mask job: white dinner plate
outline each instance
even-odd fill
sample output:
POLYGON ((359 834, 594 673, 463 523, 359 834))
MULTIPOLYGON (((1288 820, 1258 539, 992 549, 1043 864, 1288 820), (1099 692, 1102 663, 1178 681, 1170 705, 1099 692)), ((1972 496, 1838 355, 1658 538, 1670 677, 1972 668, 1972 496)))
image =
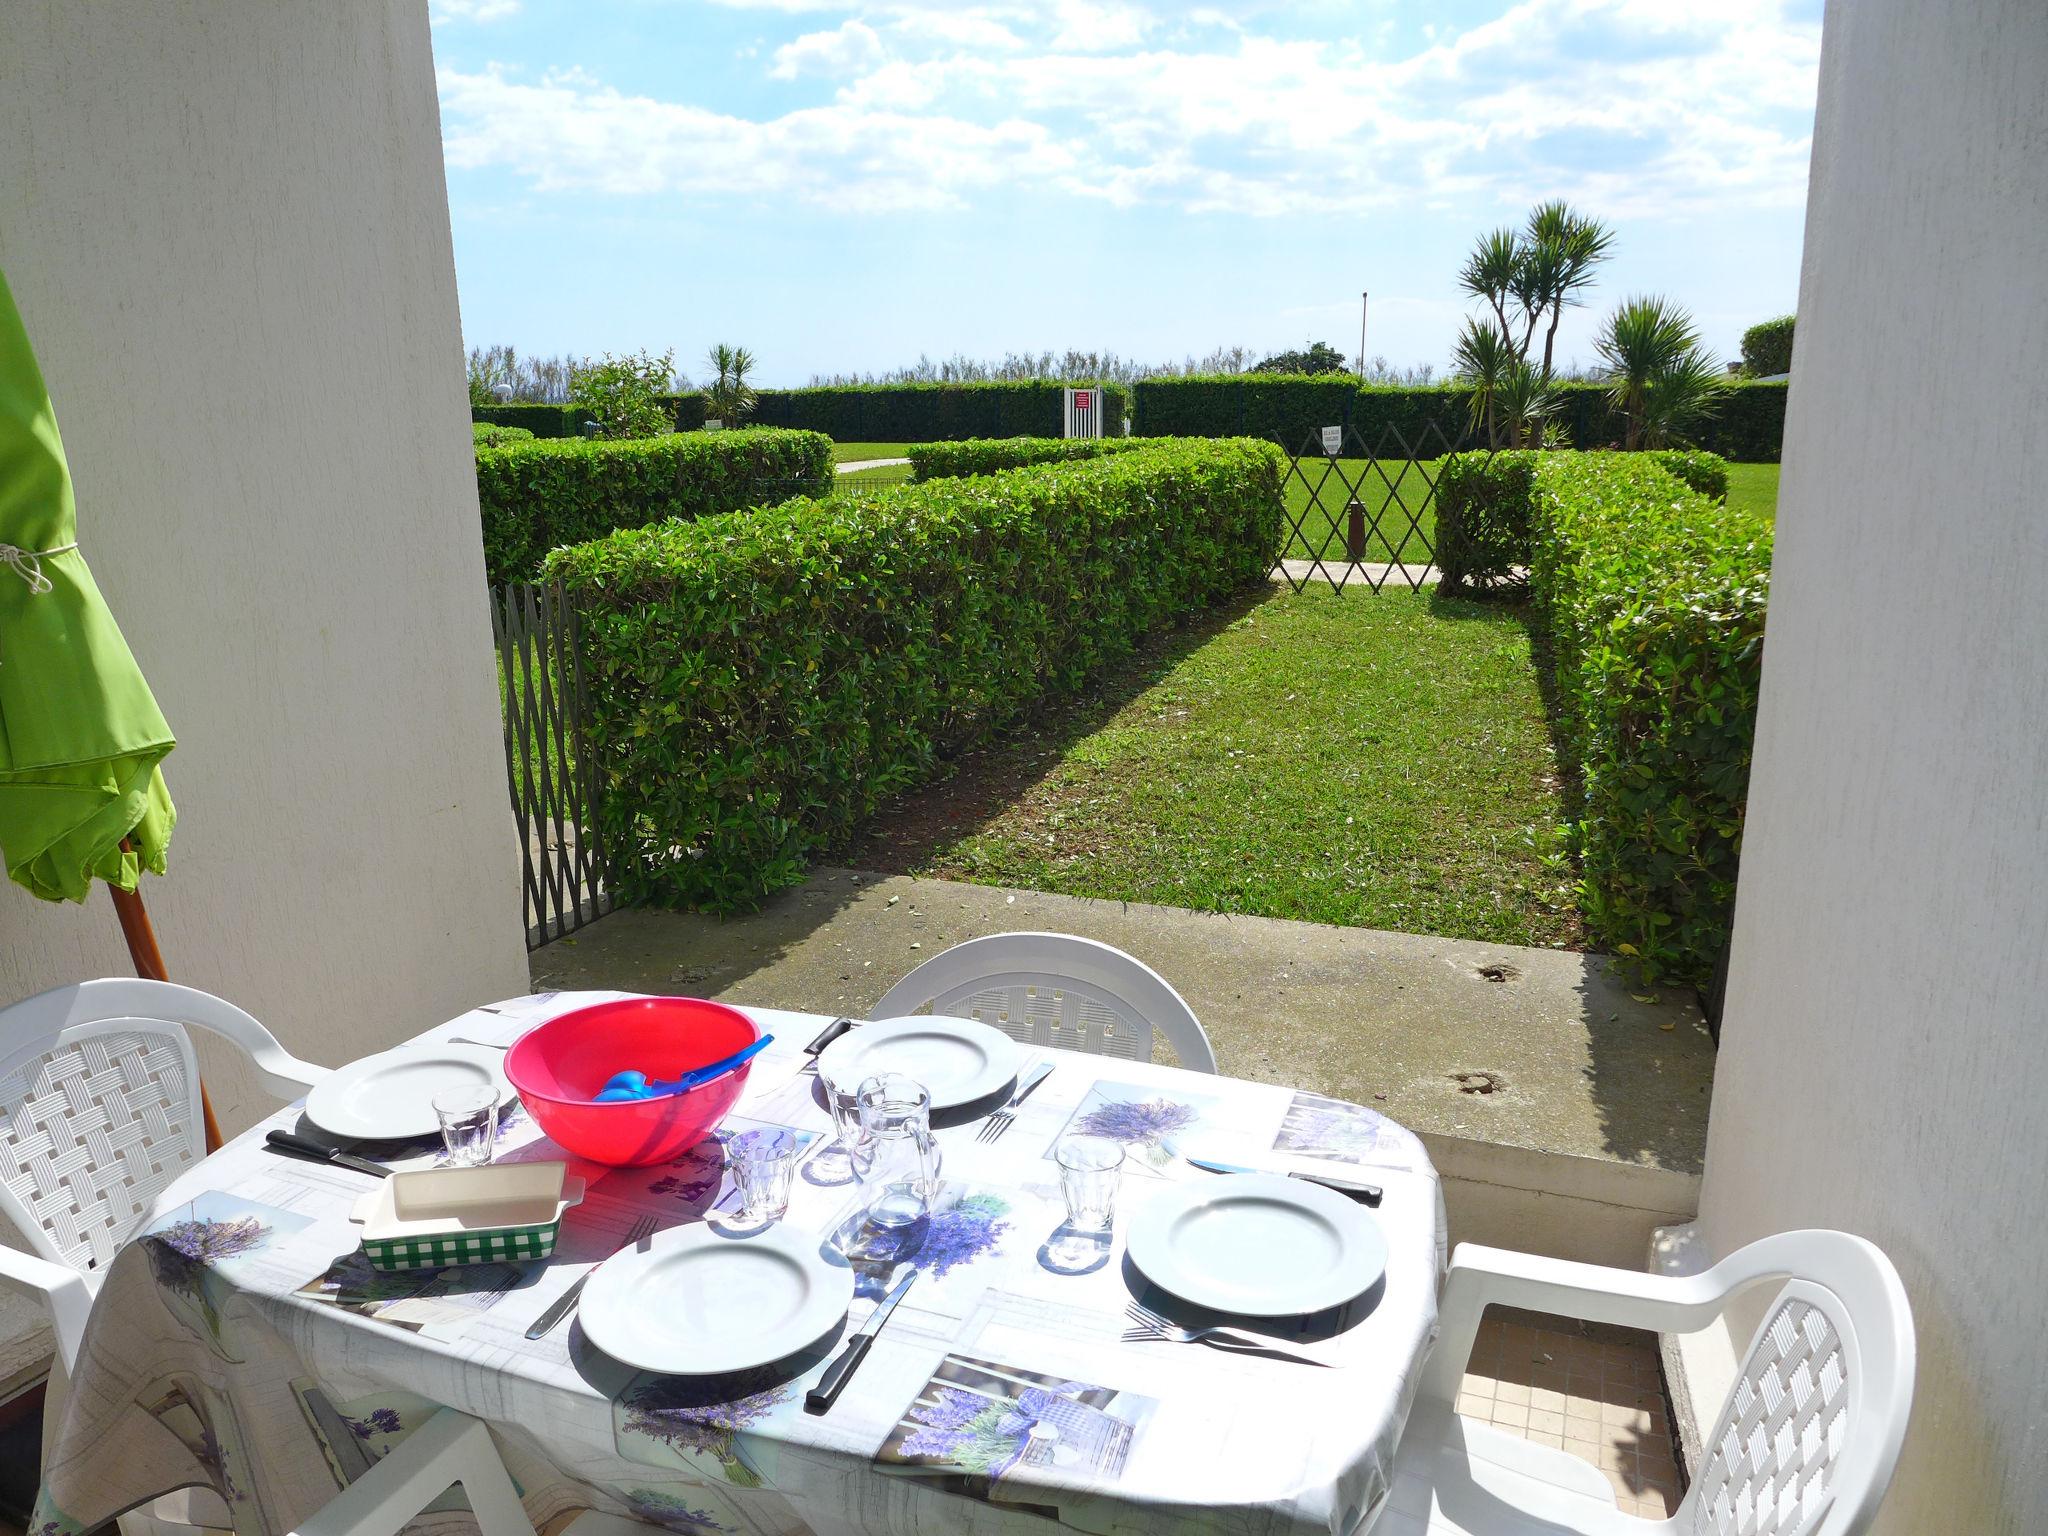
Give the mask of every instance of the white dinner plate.
POLYGON ((1386 1244, 1376 1221, 1356 1203, 1328 1189, 1272 1173, 1207 1177, 1160 1192, 1138 1210, 1129 1227, 1126 1251, 1149 1280, 1173 1295, 1212 1310, 1254 1316, 1310 1314, 1341 1305, 1367 1291, 1385 1273, 1386 1244))
POLYGON ((640 1369, 670 1374, 714 1374, 769 1364, 816 1342, 844 1317, 855 1290, 852 1269, 826 1260, 816 1239, 781 1223, 752 1236, 729 1236, 702 1222, 661 1230, 645 1244, 623 1250, 597 1267, 583 1291, 578 1314, 586 1338, 605 1354, 640 1369))
POLYGON ((454 1044, 421 1044, 364 1057, 337 1070, 310 1089, 305 1113, 314 1124, 331 1134, 352 1139, 377 1140, 411 1139, 438 1134, 439 1122, 431 1101, 442 1090, 472 1084, 493 1083, 500 1094, 501 1109, 516 1096, 503 1068, 507 1052, 486 1047, 454 1044))
POLYGON ((924 1014, 878 1020, 847 1031, 819 1054, 819 1071, 836 1086, 853 1087, 876 1073, 901 1073, 927 1088, 934 1109, 954 1108, 988 1097, 1015 1079, 1022 1052, 1018 1044, 1000 1030, 974 1019, 924 1014))

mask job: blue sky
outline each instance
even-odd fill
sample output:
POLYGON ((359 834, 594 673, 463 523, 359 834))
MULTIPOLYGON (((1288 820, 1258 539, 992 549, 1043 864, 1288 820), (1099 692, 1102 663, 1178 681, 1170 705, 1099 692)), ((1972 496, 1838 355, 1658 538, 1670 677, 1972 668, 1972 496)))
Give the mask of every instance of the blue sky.
POLYGON ((545 353, 672 349, 693 378, 713 341, 749 345, 771 386, 951 355, 1082 348, 1158 362, 1239 344, 1261 352, 1321 339, 1355 353, 1360 290, 1372 291, 1368 354, 1442 367, 1463 313, 1454 272, 1476 235, 1558 195, 1614 223, 1621 242, 1590 303, 1560 330, 1560 356, 1589 361, 1599 316, 1627 293, 1662 292, 1691 308, 1710 347, 1731 357, 1747 324, 1791 309, 1796 296, 1819 42, 1819 0, 1543 0, 1199 5, 1075 0, 862 4, 793 0, 430 0, 465 340, 545 353))

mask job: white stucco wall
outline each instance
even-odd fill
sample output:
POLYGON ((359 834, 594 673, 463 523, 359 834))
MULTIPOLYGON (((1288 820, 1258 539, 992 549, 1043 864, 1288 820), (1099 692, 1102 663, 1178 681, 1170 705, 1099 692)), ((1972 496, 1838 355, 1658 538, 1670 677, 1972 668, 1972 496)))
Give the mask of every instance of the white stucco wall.
POLYGON ((1716 1255, 1772 1229, 1825 1224, 1863 1233, 1887 1248, 1915 1304, 1921 1363, 1916 1416, 1881 1532, 2048 1532, 2048 896, 2048 87, 2048 7, 2035 0, 1933 6, 1918 0, 1834 0, 1828 11, 1762 698, 1731 975, 1702 1198, 1702 1232, 1716 1255))
MULTIPOLYGON (((144 888, 173 977, 241 1002, 307 1058, 333 1064, 525 984, 516 848, 504 783, 435 88, 424 0, 10 0, 0 11, 0 257, 48 375, 77 484, 83 548, 180 741, 165 770, 181 815, 167 877, 144 888)), ((59 909, 0 888, 0 1001, 90 975, 130 973, 109 902, 59 909)), ((230 1128, 271 1106, 214 1053, 207 1081, 230 1128)))

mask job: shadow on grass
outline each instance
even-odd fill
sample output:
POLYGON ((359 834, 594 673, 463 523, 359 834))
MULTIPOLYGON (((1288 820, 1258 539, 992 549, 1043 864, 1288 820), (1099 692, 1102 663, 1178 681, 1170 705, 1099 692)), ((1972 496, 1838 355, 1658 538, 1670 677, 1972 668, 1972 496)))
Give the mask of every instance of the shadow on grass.
POLYGON ((937 774, 880 811, 823 862, 841 862, 889 874, 916 873, 935 853, 985 828, 1059 765, 1069 748, 1105 727, 1131 702, 1167 677, 1189 656, 1278 592, 1263 581, 1175 628, 1160 631, 1140 642, 1135 652, 1074 693, 1048 695, 1035 703, 1024 716, 950 759, 937 774))

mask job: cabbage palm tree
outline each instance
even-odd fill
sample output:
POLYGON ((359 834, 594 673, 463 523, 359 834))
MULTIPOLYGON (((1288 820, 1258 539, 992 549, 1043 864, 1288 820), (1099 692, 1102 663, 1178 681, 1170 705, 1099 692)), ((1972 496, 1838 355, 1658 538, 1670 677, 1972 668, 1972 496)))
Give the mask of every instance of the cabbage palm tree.
POLYGON ((1723 387, 1720 372, 1701 347, 1690 314, 1660 295, 1626 299, 1608 320, 1595 345, 1607 367, 1609 402, 1625 416, 1625 448, 1661 447, 1677 438, 1690 424, 1713 409, 1723 387))
POLYGON ((1493 402, 1496 416, 1510 447, 1531 448, 1542 446, 1546 427, 1556 414, 1560 402, 1544 376, 1526 361, 1517 360, 1493 388, 1493 402))
POLYGON ((1540 205, 1531 212, 1527 228, 1527 289, 1536 302, 1535 316, 1547 315, 1541 375, 1547 381, 1552 374, 1555 337, 1563 309, 1584 302, 1580 295, 1592 282, 1595 268, 1612 254, 1615 237, 1612 230, 1595 219, 1576 213, 1567 203, 1559 200, 1540 205))
POLYGON ((758 397, 747 378, 756 361, 747 349, 722 343, 714 346, 707 355, 707 364, 713 369, 715 377, 707 389, 707 401, 713 415, 727 429, 737 428, 741 418, 753 411, 758 397))
POLYGON ((1471 388, 1470 420, 1473 431, 1483 427, 1489 448, 1499 446, 1496 418, 1496 396, 1522 363, 1506 330, 1491 320, 1467 318, 1453 355, 1454 376, 1471 388))

